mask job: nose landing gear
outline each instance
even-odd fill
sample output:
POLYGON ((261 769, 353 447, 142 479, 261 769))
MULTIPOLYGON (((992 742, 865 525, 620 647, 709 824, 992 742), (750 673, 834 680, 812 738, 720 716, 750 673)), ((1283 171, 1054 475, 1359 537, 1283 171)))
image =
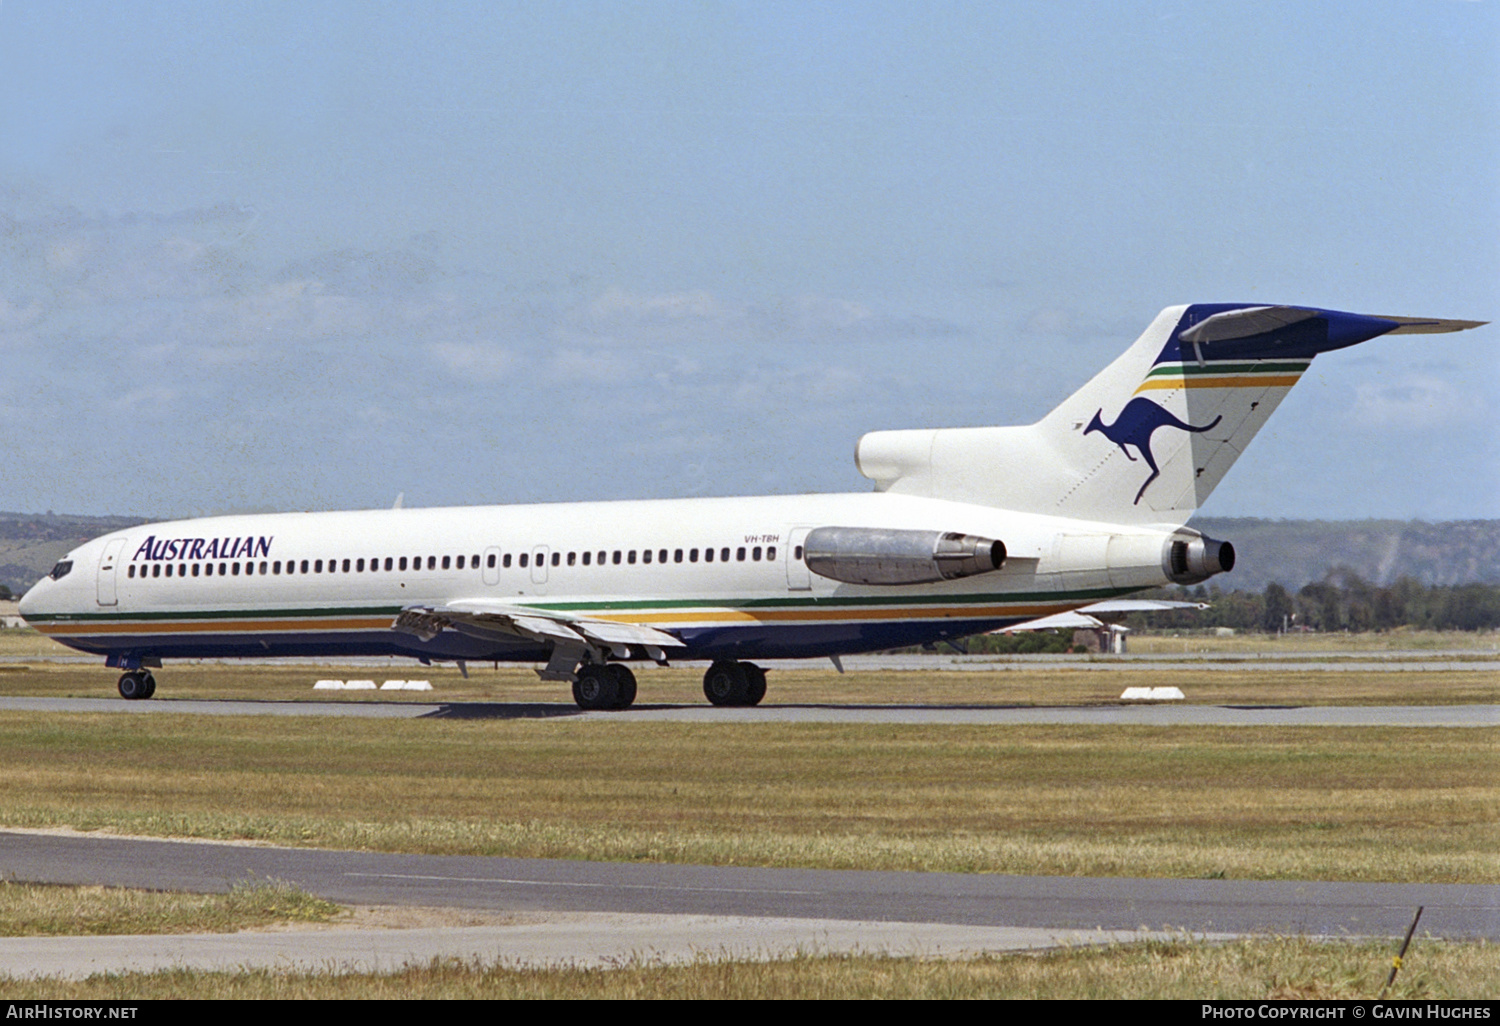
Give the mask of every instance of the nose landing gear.
POLYGON ((127 700, 142 700, 151 698, 154 694, 156 685, 153 675, 147 670, 142 669, 125 672, 119 679, 118 688, 121 697, 127 700))

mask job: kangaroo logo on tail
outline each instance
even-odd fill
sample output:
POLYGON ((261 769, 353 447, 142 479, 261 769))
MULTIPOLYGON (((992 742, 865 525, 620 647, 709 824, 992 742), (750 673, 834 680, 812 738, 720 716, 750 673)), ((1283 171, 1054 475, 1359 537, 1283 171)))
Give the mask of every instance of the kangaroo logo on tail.
POLYGON ((1194 426, 1180 420, 1164 408, 1143 397, 1135 397, 1125 406, 1113 424, 1105 424, 1102 419, 1102 407, 1095 415, 1083 434, 1099 431, 1118 446, 1128 459, 1135 461, 1126 446, 1134 446, 1151 469, 1151 473, 1141 487, 1133 503, 1138 505, 1145 490, 1161 474, 1151 450, 1151 438, 1156 430, 1165 426, 1195 433, 1202 433, 1215 427, 1222 420, 1222 414, 1206 425, 1194 426))

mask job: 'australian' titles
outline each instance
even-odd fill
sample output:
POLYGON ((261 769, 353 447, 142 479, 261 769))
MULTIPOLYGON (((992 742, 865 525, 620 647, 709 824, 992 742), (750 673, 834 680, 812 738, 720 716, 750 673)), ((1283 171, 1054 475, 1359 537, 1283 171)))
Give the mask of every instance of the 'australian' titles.
POLYGON ((132 557, 132 561, 137 560, 199 560, 268 557, 273 536, 256 536, 213 538, 183 538, 158 540, 154 536, 148 536, 132 557))

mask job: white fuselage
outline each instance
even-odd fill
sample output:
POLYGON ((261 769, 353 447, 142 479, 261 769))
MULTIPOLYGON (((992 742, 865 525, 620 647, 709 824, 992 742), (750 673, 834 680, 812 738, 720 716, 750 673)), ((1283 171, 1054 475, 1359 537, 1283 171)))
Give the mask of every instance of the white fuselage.
POLYGON ((24 597, 20 612, 30 623, 62 643, 127 666, 173 657, 336 655, 404 655, 424 659, 546 660, 546 647, 534 639, 481 637, 450 630, 426 640, 391 629, 401 609, 485 600, 559 616, 646 625, 681 639, 678 657, 721 659, 803 657, 858 652, 954 638, 1055 613, 1167 582, 1160 555, 1173 527, 1121 527, 895 494, 870 493, 229 516, 143 525, 96 539, 70 552, 68 572, 43 579, 24 597), (827 526, 956 531, 1003 540, 1008 556, 1000 570, 937 583, 891 586, 845 584, 811 573, 801 557, 801 540, 810 529, 827 526))

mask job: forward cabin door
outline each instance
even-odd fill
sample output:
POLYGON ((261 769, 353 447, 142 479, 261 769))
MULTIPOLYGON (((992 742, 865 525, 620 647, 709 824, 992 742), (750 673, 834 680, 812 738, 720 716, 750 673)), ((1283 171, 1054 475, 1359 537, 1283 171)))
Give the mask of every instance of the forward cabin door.
POLYGON ((97 603, 102 606, 114 606, 118 603, 116 574, 120 559, 120 555, 127 539, 119 538, 109 542, 100 560, 97 573, 96 585, 97 603))

